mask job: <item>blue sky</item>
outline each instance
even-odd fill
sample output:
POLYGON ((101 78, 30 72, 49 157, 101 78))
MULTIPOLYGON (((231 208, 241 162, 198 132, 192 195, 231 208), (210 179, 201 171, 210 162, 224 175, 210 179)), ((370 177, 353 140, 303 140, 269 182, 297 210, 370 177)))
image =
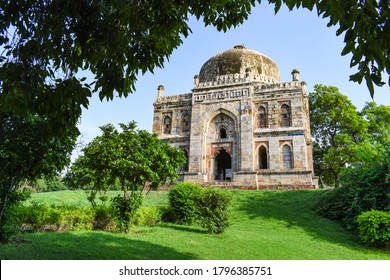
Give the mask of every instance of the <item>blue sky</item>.
MULTIPOLYGON (((135 120, 140 128, 152 131, 153 103, 157 95, 157 88, 160 84, 165 86, 165 95, 172 95, 191 92, 194 75, 199 73, 201 66, 210 58, 220 52, 229 49, 238 44, 243 44, 248 48, 262 53, 273 59, 278 65, 283 81, 291 81, 291 69, 298 69, 300 73, 300 79, 308 84, 308 92, 313 91, 314 84, 321 84, 338 87, 341 93, 347 96, 359 110, 371 99, 364 81, 361 85, 349 81, 349 75, 355 73, 356 69, 349 69, 350 56, 341 56, 340 54, 344 46, 343 39, 344 35, 336 36, 336 27, 327 27, 328 20, 318 17, 316 12, 311 12, 305 9, 289 11, 285 6, 275 16, 273 6, 265 3, 255 8, 245 23, 225 33, 219 32, 213 27, 204 27, 204 23, 191 19, 189 24, 193 32, 189 37, 184 39, 182 45, 174 51, 163 69, 156 69, 154 74, 149 73, 139 76, 136 85, 136 92, 126 98, 117 98, 110 102, 105 101, 101 102, 97 96, 92 97, 88 110, 84 110, 79 128, 82 134, 82 140, 85 144, 100 133, 99 126, 110 123, 115 125, 135 120)), ((380 88, 376 87, 374 101, 380 104, 390 105, 390 93, 388 84, 380 88)))

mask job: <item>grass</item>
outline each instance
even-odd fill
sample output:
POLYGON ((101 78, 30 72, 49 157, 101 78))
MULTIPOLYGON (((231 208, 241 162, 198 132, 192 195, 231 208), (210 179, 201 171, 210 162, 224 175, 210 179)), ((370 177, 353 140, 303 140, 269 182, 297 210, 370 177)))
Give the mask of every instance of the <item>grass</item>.
MULTIPOLYGON (((232 224, 223 235, 210 235, 198 226, 187 226, 164 223, 154 227, 134 227, 129 234, 118 234, 94 231, 51 232, 23 234, 22 238, 29 242, 0 245, 0 259, 114 259, 149 260, 153 259, 180 260, 192 259, 213 260, 241 259, 246 260, 262 259, 281 260, 320 260, 331 259, 335 260, 378 259, 390 259, 390 251, 366 248, 356 236, 346 231, 337 223, 321 218, 313 212, 312 207, 322 191, 253 191, 233 190, 234 202, 232 214, 232 224)), ((52 204, 57 198, 63 203, 85 203, 82 199, 83 193, 75 191, 35 194, 33 200, 52 204)), ((152 192, 145 200, 145 205, 168 205, 167 192, 152 192)))
MULTIPOLYGON (((87 207, 92 205, 87 199, 87 194, 83 191, 73 191, 67 190, 65 191, 48 192, 36 193, 32 194, 32 197, 25 203, 37 202, 50 205, 52 204, 61 205, 73 205, 87 207)), ((168 206, 168 201, 166 196, 167 192, 150 192, 145 198, 143 204, 145 206, 152 206, 150 205, 159 206, 168 206)), ((123 196, 123 191, 109 191, 107 194, 110 199, 118 195, 123 196)), ((99 199, 97 197, 96 202, 99 203, 99 199)))

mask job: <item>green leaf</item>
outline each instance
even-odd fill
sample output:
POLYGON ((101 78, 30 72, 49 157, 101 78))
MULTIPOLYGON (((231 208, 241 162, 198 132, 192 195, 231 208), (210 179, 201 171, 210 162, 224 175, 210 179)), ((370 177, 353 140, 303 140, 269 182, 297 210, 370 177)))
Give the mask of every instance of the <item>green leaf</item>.
POLYGON ((347 31, 344 38, 344 42, 348 43, 352 41, 355 36, 355 33, 353 29, 351 29, 347 30, 347 31))
POLYGON ((370 93, 371 98, 374 98, 374 88, 372 80, 370 75, 366 74, 368 75, 365 75, 365 77, 366 83, 370 93))
POLYGON ((275 14, 277 14, 281 7, 282 1, 280 0, 276 0, 274 1, 275 5, 274 10, 275 14))
POLYGON ((347 43, 347 44, 342 51, 341 54, 343 56, 349 53, 354 51, 355 49, 355 42, 352 41, 352 42, 347 43))

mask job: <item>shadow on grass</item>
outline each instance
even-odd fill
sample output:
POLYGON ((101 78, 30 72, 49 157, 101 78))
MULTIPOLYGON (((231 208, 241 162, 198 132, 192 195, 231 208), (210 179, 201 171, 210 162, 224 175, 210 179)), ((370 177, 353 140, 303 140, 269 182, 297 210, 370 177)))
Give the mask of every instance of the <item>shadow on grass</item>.
POLYGON ((149 242, 132 239, 131 235, 117 234, 93 231, 83 231, 81 232, 64 232, 42 233, 33 234, 24 236, 31 241, 29 242, 15 245, 15 244, 5 245, 0 255, 2 259, 26 259, 61 260, 189 260, 198 258, 196 255, 179 252, 169 247, 154 244, 149 242), (22 254, 20 250, 24 250, 22 254))
POLYGON ((205 230, 200 229, 191 227, 191 226, 182 225, 163 223, 159 225, 158 226, 158 227, 167 228, 181 231, 195 233, 203 234, 207 234, 209 233, 205 230))
POLYGON ((242 212, 251 220, 258 218, 269 220, 279 220, 286 228, 298 227, 303 229, 315 238, 322 239, 333 243, 337 243, 350 248, 360 250, 368 249, 360 241, 357 235, 347 231, 335 221, 331 221, 322 217, 315 213, 314 208, 315 204, 323 192, 321 191, 264 191, 262 192, 253 192, 251 196, 237 197, 242 200, 237 204, 237 210, 242 212))

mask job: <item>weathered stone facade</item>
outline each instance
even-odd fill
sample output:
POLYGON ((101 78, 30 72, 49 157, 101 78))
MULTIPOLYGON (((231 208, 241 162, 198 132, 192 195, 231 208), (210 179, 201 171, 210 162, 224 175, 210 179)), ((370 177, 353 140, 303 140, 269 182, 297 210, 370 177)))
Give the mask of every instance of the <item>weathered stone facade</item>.
POLYGON ((315 188, 319 185, 313 173, 312 146, 310 132, 308 101, 305 82, 300 82, 298 70, 292 70, 292 82, 281 82, 277 65, 265 55, 241 46, 237 46, 232 49, 220 53, 208 60, 194 78, 194 87, 191 93, 164 97, 164 87, 159 85, 157 98, 154 107, 153 132, 172 145, 184 150, 189 161, 180 171, 180 179, 205 184, 221 184, 235 187, 259 189, 288 189, 315 188))

